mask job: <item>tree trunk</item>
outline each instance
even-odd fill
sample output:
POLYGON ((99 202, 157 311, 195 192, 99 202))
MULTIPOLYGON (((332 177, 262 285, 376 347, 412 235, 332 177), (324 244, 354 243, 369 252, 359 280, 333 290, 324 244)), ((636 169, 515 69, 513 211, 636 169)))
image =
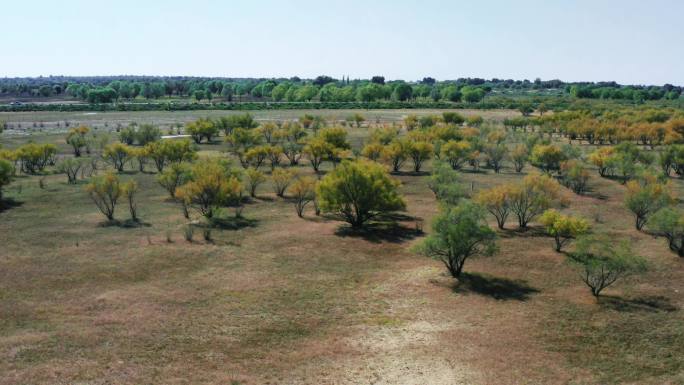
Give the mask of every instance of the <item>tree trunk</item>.
POLYGON ((642 216, 637 214, 635 226, 637 230, 641 231, 644 225, 645 225, 646 219, 642 216))
POLYGON ((562 247, 562 243, 559 237, 557 236, 555 236, 555 245, 556 243, 555 250, 556 252, 560 252, 562 247))

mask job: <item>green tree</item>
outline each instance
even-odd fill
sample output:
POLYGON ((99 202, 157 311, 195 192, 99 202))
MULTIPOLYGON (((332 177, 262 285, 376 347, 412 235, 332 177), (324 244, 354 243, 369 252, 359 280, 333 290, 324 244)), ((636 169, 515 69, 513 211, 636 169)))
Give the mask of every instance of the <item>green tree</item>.
POLYGON ((355 228, 361 227, 369 220, 379 215, 394 211, 405 209, 405 203, 397 191, 399 182, 391 178, 382 166, 374 162, 360 159, 353 161, 344 161, 340 166, 326 175, 318 184, 316 194, 320 201, 320 205, 323 211, 335 213, 341 217, 355 228))
POLYGON ((654 176, 645 176, 638 180, 632 180, 627 183, 627 190, 625 194, 625 205, 635 216, 635 226, 637 230, 641 230, 646 223, 650 215, 671 203, 673 199, 671 191, 668 184, 660 183, 654 176))
POLYGON ((184 140, 169 139, 150 143, 146 147, 148 150, 149 157, 153 160, 158 171, 161 173, 168 164, 173 164, 193 160, 197 158, 196 150, 190 141, 186 139, 184 140))
POLYGON ((570 255, 573 261, 582 267, 582 280, 590 289, 593 296, 599 298, 601 291, 623 278, 633 274, 640 273, 646 270, 647 264, 643 258, 633 254, 628 243, 623 243, 616 245, 614 241, 600 236, 586 236, 576 240, 576 251, 570 255))
POLYGON ((237 128, 241 128, 246 130, 250 130, 254 128, 258 127, 258 123, 254 119, 252 115, 248 113, 243 114, 239 114, 231 115, 225 117, 221 117, 215 121, 215 124, 219 129, 223 130, 227 137, 229 135, 237 128))
POLYGON ((187 182, 190 177, 190 168, 188 164, 184 163, 172 163, 169 167, 165 168, 157 177, 157 182, 170 193, 171 198, 175 199, 176 195, 176 189, 187 182))
POLYGON ((462 96, 465 101, 469 103, 475 103, 479 102, 483 100, 485 96, 485 91, 481 88, 477 88, 466 86, 461 89, 462 96))
POLYGON ((465 118, 460 114, 456 112, 443 112, 442 115, 444 122, 448 124, 462 125, 465 121, 465 118))
POLYGON ((665 237, 668 241, 668 245, 671 250, 677 253, 679 257, 684 257, 684 213, 680 210, 674 209, 669 207, 665 207, 656 212, 649 220, 648 227, 656 233, 665 237))
POLYGON ((589 178, 589 172, 578 160, 570 160, 561 163, 560 171, 562 183, 578 195, 582 195, 586 191, 589 178))
POLYGON ((496 249, 496 234, 486 223, 482 208, 472 203, 465 201, 454 207, 444 206, 441 213, 435 219, 432 227, 433 232, 418 248, 419 252, 427 256, 441 261, 454 278, 459 278, 462 272, 465 263, 468 258, 478 255, 492 255, 496 249))
POLYGON ((226 141, 230 146, 232 151, 238 158, 243 167, 247 168, 248 164, 246 157, 246 154, 249 149, 260 144, 262 139, 261 135, 252 129, 240 128, 235 128, 230 135, 226 136, 226 141))
POLYGON ((395 88, 392 94, 392 98, 395 100, 402 101, 406 101, 412 98, 413 90, 411 86, 405 83, 399 83, 395 88))
POLYGON ((448 205, 457 205, 462 198, 466 196, 461 183, 458 173, 447 164, 437 161, 434 165, 432 173, 428 182, 428 186, 433 192, 437 200, 442 203, 448 205))
POLYGON ((193 98, 198 102, 199 102, 203 99, 206 98, 206 92, 203 90, 195 90, 193 94, 193 98))
POLYGON ((518 111, 521 112, 522 115, 527 117, 528 116, 533 112, 534 112, 534 109, 531 104, 527 103, 524 103, 519 106, 518 111))
POLYGON ((552 144, 546 145, 539 144, 534 146, 530 159, 531 163, 547 173, 551 173, 560 170, 560 166, 561 162, 567 159, 565 155, 560 147, 552 144))
MULTIPOLYGON (((443 88, 440 95, 437 97, 441 96, 441 98, 452 102, 460 102, 462 97, 462 94, 457 87, 453 85, 449 85, 449 86, 443 88)), ((436 91, 436 87, 432 89, 436 91)), ((433 98, 434 100, 434 95, 433 98)))
POLYGON ((494 173, 499 173, 503 165, 503 160, 507 157, 508 153, 508 148, 503 144, 490 144, 485 146, 484 150, 486 157, 488 165, 496 172, 494 173))
POLYGON ((3 187, 10 183, 14 174, 14 166, 8 161, 0 158, 0 202, 3 196, 2 191, 3 187))
POLYGON ((127 127, 122 129, 119 133, 119 138, 120 142, 128 145, 132 145, 135 143, 137 132, 136 127, 137 123, 132 123, 127 127))
POLYGON ((78 172, 85 163, 80 159, 68 158, 63 160, 59 163, 57 167, 58 171, 67 175, 69 185, 70 184, 75 184, 77 179, 78 172))
POLYGON ((138 144, 143 146, 149 143, 160 140, 162 135, 161 130, 156 126, 152 124, 141 124, 137 130, 135 136, 138 144))
POLYGON ((186 124, 186 130, 191 136, 196 143, 200 144, 205 137, 207 142, 211 143, 214 136, 218 135, 219 128, 215 125, 214 121, 207 118, 201 118, 197 120, 186 124))

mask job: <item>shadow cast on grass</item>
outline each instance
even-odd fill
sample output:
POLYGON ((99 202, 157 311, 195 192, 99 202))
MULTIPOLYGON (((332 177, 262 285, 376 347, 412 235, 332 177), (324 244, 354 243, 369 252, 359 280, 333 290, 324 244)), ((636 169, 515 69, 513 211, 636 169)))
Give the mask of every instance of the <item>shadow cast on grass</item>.
POLYGON ((1 212, 12 209, 13 208, 19 207, 23 205, 23 201, 18 201, 12 198, 5 198, 1 200, 0 201, 0 212, 1 212))
POLYGON ((422 230, 418 230, 414 228, 407 227, 393 222, 376 222, 368 224, 361 228, 354 228, 347 225, 341 226, 335 231, 335 235, 343 237, 358 237, 374 243, 390 242, 395 243, 399 243, 411 240, 423 234, 422 230))
POLYGON ((534 237, 547 237, 548 235, 544 227, 540 226, 529 226, 526 228, 520 228, 515 225, 510 225, 508 223, 506 229, 497 229, 498 233, 501 238, 534 237))
POLYGON ((646 312, 650 313, 657 312, 673 312, 678 310, 679 308, 671 302, 669 298, 661 296, 644 296, 632 298, 624 298, 617 296, 600 296, 599 301, 601 306, 620 312, 646 312))
POLYGON ((498 300, 513 300, 524 301, 528 300, 530 295, 540 292, 539 290, 530 286, 524 280, 512 280, 504 278, 500 278, 476 273, 462 273, 462 276, 452 289, 458 293, 474 293, 491 297, 498 300))
POLYGON ((587 187, 586 187, 584 192, 579 196, 584 196, 595 199, 604 201, 608 199, 608 195, 605 194, 590 186, 589 186, 587 187))
POLYGON ((424 171, 422 170, 417 172, 415 171, 399 171, 394 172, 390 173, 395 176, 426 176, 431 175, 430 172, 424 171))
POLYGON ((482 168, 473 169, 471 168, 460 168, 462 169, 458 170, 457 171, 468 174, 488 174, 488 169, 482 168))
POLYGON ((251 227, 255 227, 259 224, 259 220, 242 217, 236 217, 232 216, 228 217, 213 218, 210 220, 209 227, 228 230, 238 230, 244 228, 251 227))
POLYGON ((127 219, 122 221, 123 220, 119 220, 116 219, 104 221, 99 224, 100 227, 113 227, 128 228, 132 228, 151 227, 151 224, 149 223, 138 220, 127 219))

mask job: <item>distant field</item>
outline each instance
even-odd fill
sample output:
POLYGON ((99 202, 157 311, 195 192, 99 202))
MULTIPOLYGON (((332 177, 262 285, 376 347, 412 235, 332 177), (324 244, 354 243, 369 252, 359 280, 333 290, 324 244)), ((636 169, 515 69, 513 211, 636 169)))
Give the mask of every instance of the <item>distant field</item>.
MULTIPOLYGON (((82 124, 99 128, 106 128, 113 129, 119 124, 124 126, 132 122, 143 123, 152 123, 164 126, 191 121, 201 117, 216 117, 244 113, 244 111, 159 111, 121 112, 0 112, 0 120, 8 123, 11 127, 7 134, 24 134, 28 132, 56 130, 62 132, 69 131, 65 126, 66 121, 71 126, 82 124)), ((409 114, 423 115, 434 114, 441 115, 445 110, 412 109, 408 110, 357 110, 261 110, 249 112, 258 120, 287 120, 296 119, 305 114, 320 115, 329 120, 342 120, 349 115, 360 113, 371 123, 378 121, 385 122, 396 122, 400 121, 409 114)), ((518 111, 508 110, 453 110, 467 116, 479 115, 485 118, 498 121, 514 115, 520 115, 518 111)))

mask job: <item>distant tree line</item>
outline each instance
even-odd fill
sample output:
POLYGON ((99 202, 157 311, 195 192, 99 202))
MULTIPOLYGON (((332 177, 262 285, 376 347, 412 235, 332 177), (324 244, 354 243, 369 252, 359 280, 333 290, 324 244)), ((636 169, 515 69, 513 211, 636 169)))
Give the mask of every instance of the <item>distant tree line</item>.
POLYGON ((438 81, 430 77, 411 82, 400 80, 388 81, 382 76, 374 76, 370 79, 337 79, 322 74, 314 79, 289 78, 265 79, 239 78, 155 77, 120 76, 116 77, 65 77, 9 78, 0 79, 0 95, 19 97, 41 97, 64 96, 76 98, 94 104, 108 103, 138 99, 149 100, 174 97, 209 101, 220 98, 224 102, 272 101, 277 102, 362 102, 366 103, 378 101, 437 101, 479 103, 490 93, 499 93, 536 90, 556 90, 577 98, 628 100, 640 101, 668 99, 672 100, 680 97, 683 88, 668 84, 661 86, 625 86, 612 82, 588 83, 566 83, 559 80, 542 81, 539 77, 533 81, 528 80, 465 78, 453 80, 438 81))
POLYGON ((662 100, 660 99, 673 100, 678 99, 681 95, 683 88, 667 84, 661 87, 657 86, 651 86, 647 87, 639 86, 621 86, 613 82, 610 83, 586 84, 567 85, 564 89, 572 96, 578 98, 603 99, 624 100, 631 100, 637 102, 642 102, 648 100, 662 100))

